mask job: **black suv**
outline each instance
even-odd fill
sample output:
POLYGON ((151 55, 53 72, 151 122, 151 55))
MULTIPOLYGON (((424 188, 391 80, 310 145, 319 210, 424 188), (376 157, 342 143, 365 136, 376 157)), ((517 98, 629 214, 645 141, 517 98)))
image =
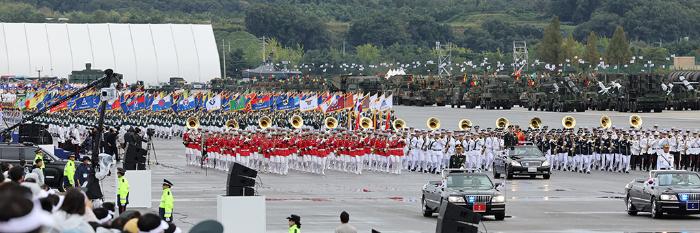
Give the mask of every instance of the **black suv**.
POLYGON ((6 162, 15 166, 19 165, 22 159, 26 161, 26 166, 31 167, 33 164, 36 149, 41 149, 41 154, 42 152, 45 165, 44 171, 45 180, 45 184, 52 188, 62 190, 63 176, 64 169, 66 162, 57 157, 51 155, 42 149, 30 144, 8 144, 4 143, 0 145, 0 162, 6 162))

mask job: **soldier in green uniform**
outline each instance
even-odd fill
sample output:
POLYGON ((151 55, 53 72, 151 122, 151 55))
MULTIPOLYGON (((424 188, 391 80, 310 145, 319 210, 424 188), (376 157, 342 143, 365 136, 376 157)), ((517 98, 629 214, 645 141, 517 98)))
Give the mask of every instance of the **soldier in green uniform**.
POLYGON ((463 152, 463 147, 461 144, 457 144, 455 148, 456 154, 455 154, 450 157, 449 164, 449 168, 459 169, 465 166, 466 159, 466 155, 463 152))
POLYGON ((159 209, 159 214, 162 219, 167 222, 172 222, 172 216, 174 205, 174 199, 171 190, 170 190, 173 185, 171 182, 166 179, 164 179, 162 184, 163 192, 161 198, 159 209))

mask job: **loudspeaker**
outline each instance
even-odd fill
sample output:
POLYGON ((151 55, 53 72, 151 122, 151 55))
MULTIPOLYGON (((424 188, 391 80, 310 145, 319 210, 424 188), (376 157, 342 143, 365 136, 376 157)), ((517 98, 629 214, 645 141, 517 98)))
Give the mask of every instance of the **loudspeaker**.
POLYGON ((227 188, 226 192, 228 196, 250 196, 254 195, 254 191, 253 187, 255 184, 255 177, 257 177, 257 171, 249 168, 245 166, 238 163, 234 163, 232 167, 231 167, 227 181, 227 188))
POLYGON ((443 202, 441 205, 437 225, 436 233, 447 233, 478 232, 478 225, 481 219, 481 215, 475 213, 467 208, 463 206, 456 205, 452 203, 448 202, 443 202))
POLYGON ((247 167, 238 163, 234 163, 231 168, 230 171, 230 175, 237 175, 249 177, 253 178, 257 177, 257 171, 253 169, 247 167))
POLYGON ((253 178, 242 176, 235 175, 233 176, 229 176, 228 183, 227 181, 228 185, 226 186, 235 187, 240 187, 253 186, 255 185, 255 181, 253 178))
POLYGON ((438 218, 437 228, 436 233, 478 233, 478 228, 477 226, 473 226, 466 222, 449 220, 445 220, 438 218))
POLYGON ((227 196, 254 196, 254 189, 251 187, 229 187, 227 190, 227 196))

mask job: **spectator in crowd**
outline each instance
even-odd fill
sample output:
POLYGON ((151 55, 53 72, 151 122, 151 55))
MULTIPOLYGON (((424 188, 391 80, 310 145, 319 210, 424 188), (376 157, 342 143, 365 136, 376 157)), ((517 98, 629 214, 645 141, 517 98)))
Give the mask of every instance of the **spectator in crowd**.
POLYGON ((90 208, 89 202, 86 202, 86 197, 79 189, 71 188, 66 191, 63 203, 58 211, 53 214, 56 225, 53 227, 59 232, 74 231, 86 233, 94 233, 95 231, 89 223, 83 218, 86 213, 86 209, 90 208))
MULTIPOLYGON (((219 222, 214 220, 205 220, 193 226, 189 233, 223 233, 224 227, 223 229, 223 225, 219 222)), ((166 233, 170 233, 170 231, 166 230, 166 233)), ((175 232, 179 229, 176 229, 172 232, 175 232)))
POLYGON ((38 233, 43 232, 44 227, 53 225, 53 221, 50 215, 42 210, 40 205, 35 205, 26 195, 31 191, 26 188, 13 183, 3 185, 0 191, 0 218, 0 232, 17 232, 38 233))
POLYGON ((345 211, 343 211, 340 215, 340 217, 341 225, 340 225, 335 229, 335 233, 357 233, 357 229, 353 226, 349 224, 349 214, 345 211))
POLYGON ((139 217, 137 225, 139 230, 139 232, 162 233, 169 227, 168 223, 164 221, 157 215, 149 213, 147 213, 139 217))
POLYGON ((12 165, 6 162, 2 162, 0 165, 1 172, 2 172, 5 178, 8 178, 8 172, 11 167, 12 167, 12 165))
POLYGON ((36 159, 32 170, 31 171, 32 174, 36 174, 37 180, 36 178, 36 183, 41 187, 43 187, 45 184, 45 179, 42 167, 43 167, 43 163, 44 164, 42 159, 36 159))
POLYGON ((22 182, 25 176, 25 172, 23 168, 23 167, 18 166, 14 166, 8 171, 9 179, 13 182, 17 183, 18 184, 22 182))

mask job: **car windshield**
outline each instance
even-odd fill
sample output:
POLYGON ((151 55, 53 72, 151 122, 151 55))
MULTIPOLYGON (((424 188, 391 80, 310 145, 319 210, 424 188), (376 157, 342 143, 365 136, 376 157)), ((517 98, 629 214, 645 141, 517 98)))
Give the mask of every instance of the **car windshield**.
POLYGON ((513 157, 542 157, 543 155, 541 151, 537 148, 533 146, 525 146, 523 147, 515 147, 512 151, 511 149, 510 156, 513 157))
POLYGON ((700 186, 700 178, 697 174, 689 173, 670 173, 666 174, 658 174, 657 177, 659 186, 700 186))
POLYGON ((481 190, 487 190, 492 189, 493 185, 491 181, 487 176, 481 175, 458 175, 456 176, 448 176, 446 180, 446 187, 451 188, 463 188, 481 190))

